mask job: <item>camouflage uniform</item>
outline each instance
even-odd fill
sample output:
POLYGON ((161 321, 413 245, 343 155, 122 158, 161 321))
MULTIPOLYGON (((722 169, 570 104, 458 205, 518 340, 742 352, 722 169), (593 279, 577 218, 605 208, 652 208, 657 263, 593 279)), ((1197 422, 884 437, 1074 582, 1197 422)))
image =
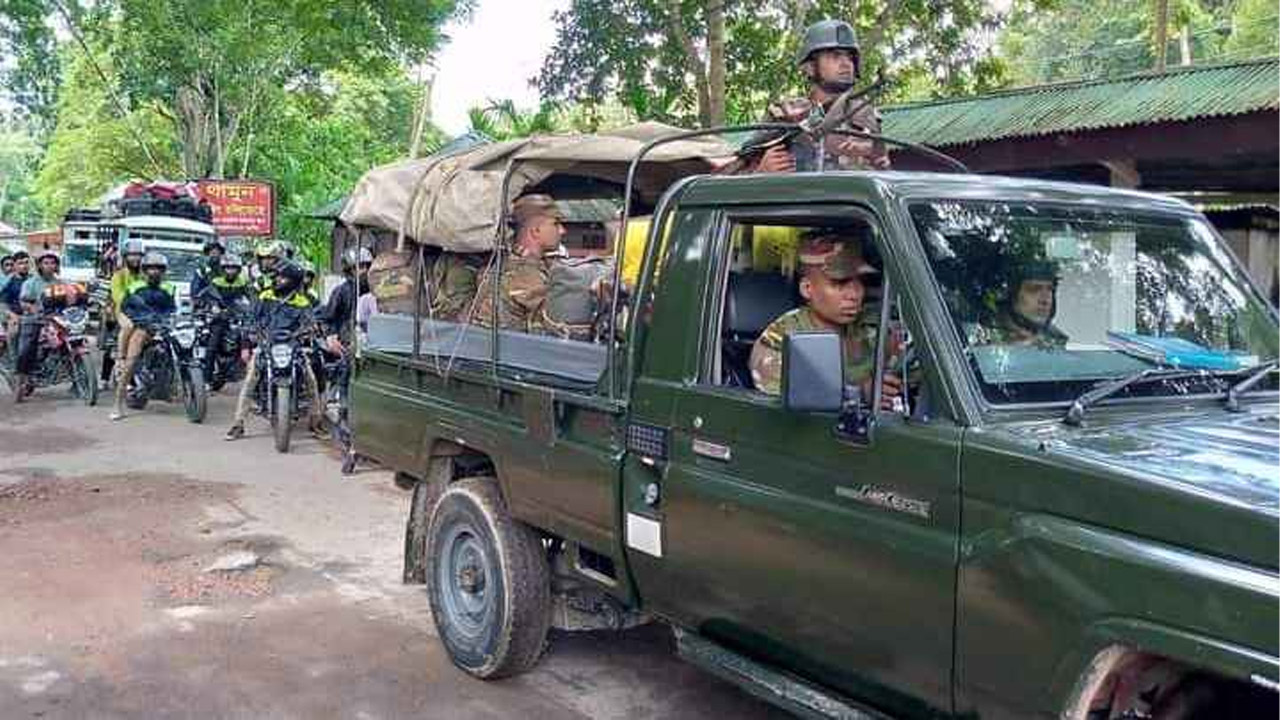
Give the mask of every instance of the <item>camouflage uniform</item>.
MULTIPOLYGON (((776 395, 781 393, 783 346, 785 336, 794 332, 823 331, 831 329, 809 304, 781 315, 767 326, 753 346, 749 362, 754 385, 758 391, 776 395)), ((798 261, 834 281, 843 281, 879 273, 863 259, 852 241, 837 235, 820 235, 804 238, 798 250, 798 261)), ((858 317, 840 328, 845 385, 857 385, 871 377, 875 368, 875 347, 878 333, 875 325, 865 318, 873 317, 864 304, 858 317)))
MULTIPOLYGON (((776 319, 764 330, 752 349, 750 360, 752 379, 758 391, 774 395, 781 393, 782 355, 784 337, 794 332, 819 331, 828 329, 807 305, 788 312, 776 319)), ((844 369, 844 381, 846 385, 855 385, 869 378, 874 371, 874 348, 877 334, 876 327, 860 319, 841 328, 844 369)))
POLYGON ((476 256, 457 253, 446 252, 438 257, 432 266, 430 282, 433 290, 430 306, 432 317, 441 320, 452 322, 466 321, 475 297, 482 263, 478 263, 476 256))
MULTIPOLYGON (((551 326, 546 310, 550 283, 550 259, 545 257, 531 257, 512 254, 506 258, 499 287, 500 303, 498 315, 499 328, 538 334, 546 334, 551 326)), ((489 327, 493 316, 492 307, 493 294, 489 280, 493 273, 486 273, 479 283, 477 290, 479 296, 474 323, 489 327)))
POLYGON ((1062 349, 1068 341, 1068 336, 1056 327, 1050 324, 1038 330, 1031 329, 1020 323, 1007 310, 999 313, 991 325, 976 325, 970 328, 968 334, 969 346, 996 345, 1012 345, 1033 347, 1044 350, 1062 349))
MULTIPOLYGON (((570 338, 570 327, 551 318, 550 305, 552 285, 552 264, 560 261, 555 248, 547 247, 543 236, 540 250, 526 248, 523 252, 518 249, 506 256, 498 290, 500 305, 496 316, 500 328, 570 338)), ((563 213, 552 197, 544 194, 531 194, 520 197, 512 204, 510 222, 517 230, 517 243, 525 228, 539 226, 535 224, 548 219, 555 220, 560 232, 553 240, 563 235, 563 213)), ((487 273, 479 281, 477 310, 474 322, 484 325, 491 323, 493 316, 493 290, 490 284, 492 273, 487 273)))
MULTIPOLYGON (((876 163, 882 158, 887 167, 887 152, 882 142, 863 139, 837 133, 832 133, 824 137, 825 158, 824 169, 841 170, 863 170, 878 169, 876 163), (851 149, 840 147, 851 140, 859 144, 851 149)), ((798 97, 783 100, 770 105, 767 111, 765 122, 784 123, 796 123, 804 121, 814 111, 815 103, 807 97, 798 97)), ((862 106, 838 128, 879 134, 881 130, 881 115, 870 103, 862 106)), ((803 135, 792 142, 791 150, 795 156, 797 171, 812 171, 818 169, 818 148, 811 138, 803 135)))

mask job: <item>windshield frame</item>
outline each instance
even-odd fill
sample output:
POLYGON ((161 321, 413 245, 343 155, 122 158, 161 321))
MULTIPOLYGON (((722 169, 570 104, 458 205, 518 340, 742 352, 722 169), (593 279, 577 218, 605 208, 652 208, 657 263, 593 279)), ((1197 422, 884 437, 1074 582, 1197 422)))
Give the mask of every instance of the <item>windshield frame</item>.
MULTIPOLYGON (((984 418, 1034 414, 1059 414, 1073 403, 1072 399, 1044 401, 995 403, 983 391, 983 385, 972 362, 968 344, 959 334, 944 292, 931 261, 927 246, 912 215, 913 206, 932 203, 997 204, 1028 204, 1040 207, 1072 211, 1109 209, 1130 214, 1137 220, 1144 218, 1174 219, 1187 224, 1198 222, 1208 231, 1220 250, 1228 256, 1247 293, 1264 308, 1273 322, 1280 323, 1280 315, 1267 299, 1232 249, 1215 227, 1203 214, 1188 206, 1180 211, 1136 202, 1132 196, 1118 196, 1115 204, 1101 207, 1098 203, 1045 198, 996 195, 984 196, 978 195, 950 196, 929 193, 900 196, 896 203, 902 215, 902 224, 909 233, 913 247, 928 276, 929 290, 946 317, 947 336, 945 341, 960 360, 956 365, 963 367, 964 387, 984 418)), ((1199 392, 1184 394, 1108 398, 1097 404, 1096 409, 1156 403, 1160 405, 1219 402, 1227 395, 1223 392, 1199 392)), ((1252 400, 1280 398, 1280 390, 1253 391, 1241 400, 1246 406, 1252 400)))

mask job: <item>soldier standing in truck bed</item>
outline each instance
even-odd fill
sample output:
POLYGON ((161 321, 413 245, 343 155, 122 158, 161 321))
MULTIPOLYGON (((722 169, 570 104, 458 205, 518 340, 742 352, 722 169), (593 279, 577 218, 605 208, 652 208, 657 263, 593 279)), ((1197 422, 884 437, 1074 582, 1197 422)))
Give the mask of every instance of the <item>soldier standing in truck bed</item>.
MULTIPOLYGON (((861 73, 860 51, 853 28, 847 22, 823 19, 806 30, 797 58, 798 67, 808 80, 810 88, 808 96, 784 99, 770 105, 764 122, 801 123, 818 108, 826 109, 839 96, 854 86, 861 73)), ((882 142, 834 133, 824 139, 824 169, 887 169, 891 163, 882 142)), ((809 137, 799 137, 789 145, 779 144, 766 149, 755 161, 736 168, 732 172, 786 172, 818 170, 819 149, 809 137)), ((880 113, 868 102, 859 104, 858 108, 840 128, 879 134, 881 128, 880 113)))

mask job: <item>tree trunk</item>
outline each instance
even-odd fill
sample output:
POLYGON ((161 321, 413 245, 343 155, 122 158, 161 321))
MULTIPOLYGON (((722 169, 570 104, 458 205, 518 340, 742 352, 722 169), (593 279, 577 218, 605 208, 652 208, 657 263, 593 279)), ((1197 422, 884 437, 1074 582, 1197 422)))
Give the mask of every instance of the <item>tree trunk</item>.
POLYGON ((708 0, 706 9, 708 26, 708 126, 719 126, 725 123, 725 106, 726 102, 725 85, 726 66, 725 57, 725 33, 724 0, 708 0))
POLYGON ((1184 67, 1192 64, 1192 51, 1190 25, 1181 27, 1180 40, 1181 63, 1184 67))
POLYGON ((1169 0, 1155 0, 1155 71, 1160 72, 1165 72, 1168 40, 1169 0))
POLYGON ((666 0, 666 21, 672 37, 683 51, 687 68, 694 76, 698 96, 699 114, 699 121, 702 127, 711 127, 711 104, 709 84, 706 65, 685 27, 681 13, 680 0, 666 0))

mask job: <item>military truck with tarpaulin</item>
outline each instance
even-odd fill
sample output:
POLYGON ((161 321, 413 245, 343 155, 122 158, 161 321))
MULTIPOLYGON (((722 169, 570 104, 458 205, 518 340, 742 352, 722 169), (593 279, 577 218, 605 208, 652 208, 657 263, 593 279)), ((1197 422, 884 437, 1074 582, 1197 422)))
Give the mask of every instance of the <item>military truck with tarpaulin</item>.
MULTIPOLYGON (((1181 200, 1099 187, 948 172, 825 172, 744 176, 714 174, 724 147, 653 126, 609 135, 534 139, 461 158, 452 171, 499 189, 457 200, 449 212, 472 221, 499 274, 510 239, 503 208, 522 192, 614 192, 633 213, 651 215, 636 280, 624 288, 627 243, 615 243, 613 319, 594 343, 504 331, 492 318, 449 323, 423 314, 373 316, 354 382, 352 418, 358 448, 415 484, 405 539, 405 581, 424 585, 440 641, 456 665, 480 679, 508 676, 530 668, 547 648, 548 628, 621 628, 652 618, 672 625, 680 655, 788 710, 810 717, 1132 718, 1275 717, 1280 685, 1280 462, 1276 380, 1277 318, 1209 224, 1181 200), (797 306, 795 243, 815 231, 846 237, 877 272, 860 317, 876 338, 869 394, 848 385, 836 332, 792 333, 783 343, 781 394, 762 393, 749 369, 752 348, 770 321, 797 306), (1023 267, 1048 268, 1053 300, 1029 338, 1000 330, 1028 286, 1023 267), (906 382, 891 403, 881 379, 892 373, 906 382)), ((410 237, 447 246, 450 238, 410 219, 410 237)), ((450 199, 435 193, 418 201, 427 212, 450 199)))

